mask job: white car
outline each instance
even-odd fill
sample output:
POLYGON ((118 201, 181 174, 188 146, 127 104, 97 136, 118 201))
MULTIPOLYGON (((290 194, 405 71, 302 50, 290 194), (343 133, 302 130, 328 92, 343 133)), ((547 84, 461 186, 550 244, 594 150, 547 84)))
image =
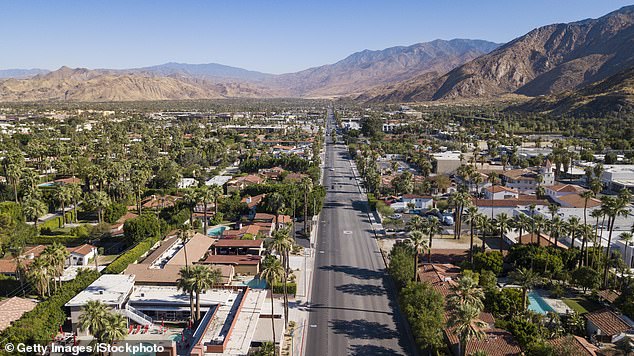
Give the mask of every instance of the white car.
POLYGON ((328 170, 332 172, 336 170, 334 168, 330 168, 330 169, 328 170))

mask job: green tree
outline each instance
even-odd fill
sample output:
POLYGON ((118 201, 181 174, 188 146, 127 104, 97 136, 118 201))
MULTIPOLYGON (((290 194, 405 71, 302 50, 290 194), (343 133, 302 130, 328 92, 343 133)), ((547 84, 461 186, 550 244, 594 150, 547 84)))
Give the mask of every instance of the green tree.
POLYGON ((71 199, 72 199, 71 192, 67 185, 57 185, 53 192, 54 197, 56 201, 60 203, 61 207, 62 219, 62 227, 64 227, 66 223, 66 216, 65 212, 66 212, 65 208, 67 203, 70 203, 71 199))
POLYGON ((109 312, 106 316, 104 326, 101 335, 102 342, 105 342, 111 344, 115 341, 124 340, 127 336, 128 332, 127 325, 127 319, 124 315, 114 312, 109 312))
MULTIPOLYGON (((260 278, 266 281, 266 282, 270 288, 271 296, 271 306, 272 314, 274 314, 274 306, 273 289, 273 285, 279 281, 284 273, 284 269, 279 260, 275 258, 260 272, 260 278)), ((274 318, 271 318, 271 323, 273 339, 273 343, 275 346, 276 340, 274 318)))
POLYGON ((447 299, 449 308, 450 310, 454 310, 463 304, 468 304, 473 306, 480 310, 484 308, 482 300, 484 299, 484 293, 475 279, 468 275, 463 274, 458 280, 456 284, 451 285, 450 289, 452 293, 447 299))
POLYGON ((194 292, 194 290, 192 275, 189 268, 187 266, 180 269, 179 273, 179 277, 176 282, 177 288, 179 290, 181 290, 189 295, 190 305, 190 319, 193 321, 195 318, 194 292))
POLYGON ((465 355, 468 342, 474 339, 480 340, 484 339, 486 335, 483 330, 487 327, 486 323, 479 319, 480 309, 473 305, 469 304, 460 304, 450 315, 448 322, 448 327, 453 328, 453 333, 459 337, 459 355, 465 355))
POLYGON ((572 282, 577 285, 583 288, 584 293, 589 289, 595 288, 599 285, 600 281, 600 274, 596 270, 588 266, 584 266, 579 268, 572 272, 572 282))
POLYGON ((528 291, 534 287, 539 281, 539 277, 532 270, 522 267, 512 272, 511 277, 514 282, 522 287, 522 291, 523 295, 522 297, 523 303, 523 309, 525 310, 527 306, 527 297, 528 291))
POLYGON ((430 354, 434 354, 442 349, 444 345, 442 330, 444 326, 443 318, 444 312, 444 301, 442 295, 438 292, 427 282, 418 283, 410 282, 402 290, 400 294, 400 303, 403 313, 408 321, 415 339, 419 347, 424 350, 428 350, 430 354))
POLYGON ((108 307, 102 302, 94 300, 90 300, 82 307, 82 312, 79 317, 79 329, 88 332, 92 335, 100 342, 105 342, 103 335, 107 322, 108 324, 107 317, 109 313, 108 307))
POLYGON ((425 238, 425 236, 423 232, 415 230, 409 233, 409 239, 411 243, 414 248, 414 280, 417 281, 418 279, 418 257, 422 250, 423 254, 428 248, 425 238))
POLYGON ((402 243, 395 244, 390 252, 389 259, 388 271, 390 275, 399 289, 404 287, 411 281, 416 277, 412 274, 416 272, 414 259, 412 258, 415 254, 413 247, 402 243))
POLYGON ((220 270, 216 268, 212 268, 202 265, 193 265, 190 269, 191 286, 195 294, 196 314, 196 321, 200 321, 201 316, 200 309, 200 294, 205 292, 220 283, 222 276, 220 270))
POLYGON ((37 228, 38 218, 47 213, 48 211, 47 207, 45 203, 39 200, 35 199, 29 199, 25 201, 24 200, 22 209, 26 218, 33 221, 35 228, 37 228))

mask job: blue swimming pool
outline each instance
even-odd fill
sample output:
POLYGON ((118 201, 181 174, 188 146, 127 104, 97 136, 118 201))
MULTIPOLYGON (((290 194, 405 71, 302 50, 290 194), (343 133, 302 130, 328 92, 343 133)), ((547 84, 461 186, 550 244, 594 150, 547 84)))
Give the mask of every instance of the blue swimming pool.
POLYGON ((218 226, 211 229, 209 229, 207 235, 210 236, 221 236, 226 229, 228 229, 228 227, 226 226, 218 226))
POLYGON ((254 278, 248 281, 243 281, 243 285, 245 285, 251 288, 258 289, 265 289, 267 288, 267 284, 265 280, 263 280, 256 278, 254 278))
POLYGON ((554 309, 548 305, 544 299, 535 291, 530 291, 528 294, 528 303, 529 301, 528 309, 538 313, 543 314, 554 311, 554 309))

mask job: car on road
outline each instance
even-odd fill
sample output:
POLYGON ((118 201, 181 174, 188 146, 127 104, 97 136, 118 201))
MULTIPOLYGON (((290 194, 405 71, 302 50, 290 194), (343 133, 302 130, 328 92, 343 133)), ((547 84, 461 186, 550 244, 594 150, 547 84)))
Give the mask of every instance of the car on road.
POLYGON ((334 168, 330 168, 330 169, 328 170, 332 172, 336 170, 334 168))
POLYGON ((402 214, 396 213, 392 215, 388 218, 393 219, 400 219, 402 218, 402 214))

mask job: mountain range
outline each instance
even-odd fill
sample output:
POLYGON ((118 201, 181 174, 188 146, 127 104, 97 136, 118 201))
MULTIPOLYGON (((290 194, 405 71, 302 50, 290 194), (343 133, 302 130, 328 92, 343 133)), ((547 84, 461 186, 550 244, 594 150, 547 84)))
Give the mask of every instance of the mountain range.
MULTIPOLYGON (((310 98, 349 97, 364 101, 390 102, 492 98, 512 94, 528 97, 538 97, 517 110, 553 110, 548 103, 579 100, 580 104, 568 104, 569 110, 578 110, 589 101, 596 100, 600 90, 611 90, 615 93, 628 92, 617 81, 632 77, 630 69, 634 67, 634 6, 627 6, 597 19, 588 19, 576 22, 543 26, 502 45, 486 41, 465 39, 441 40, 374 51, 366 50, 355 53, 335 63, 286 74, 276 75, 216 64, 194 64, 172 63, 148 67, 119 70, 105 69, 62 68, 52 72, 37 70, 0 70, 0 81, 0 101, 37 101, 41 100, 100 101, 193 99, 244 97, 256 98, 271 97, 303 97, 310 98)), ((630 95, 620 95, 621 100, 629 104, 630 95)))

